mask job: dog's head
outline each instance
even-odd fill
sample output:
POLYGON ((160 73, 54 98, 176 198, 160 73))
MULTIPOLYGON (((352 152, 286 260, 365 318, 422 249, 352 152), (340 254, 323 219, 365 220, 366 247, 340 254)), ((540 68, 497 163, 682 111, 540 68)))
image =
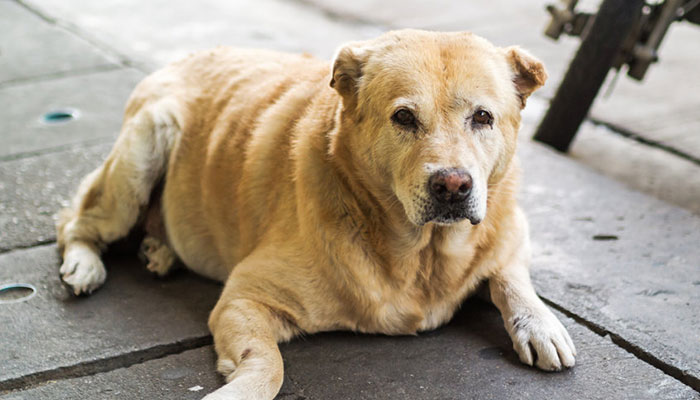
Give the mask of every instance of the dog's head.
POLYGON ((334 61, 331 84, 343 98, 343 123, 354 125, 346 139, 357 171, 362 171, 364 180, 384 189, 400 201, 409 220, 419 226, 430 222, 448 224, 468 219, 475 225, 485 219, 488 187, 504 177, 514 153, 521 111, 528 96, 545 82, 546 72, 541 62, 517 47, 497 48, 484 39, 469 33, 444 33, 405 30, 387 33, 374 40, 351 43, 340 48, 334 61))

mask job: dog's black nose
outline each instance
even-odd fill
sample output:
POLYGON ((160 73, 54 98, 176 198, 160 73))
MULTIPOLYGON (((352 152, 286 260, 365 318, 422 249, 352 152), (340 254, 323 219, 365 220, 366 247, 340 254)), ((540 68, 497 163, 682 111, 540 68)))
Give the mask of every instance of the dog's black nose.
POLYGON ((469 173, 462 169, 456 168, 440 169, 430 176, 428 183, 431 196, 437 201, 441 203, 455 203, 464 201, 468 196, 472 187, 472 179, 469 173))

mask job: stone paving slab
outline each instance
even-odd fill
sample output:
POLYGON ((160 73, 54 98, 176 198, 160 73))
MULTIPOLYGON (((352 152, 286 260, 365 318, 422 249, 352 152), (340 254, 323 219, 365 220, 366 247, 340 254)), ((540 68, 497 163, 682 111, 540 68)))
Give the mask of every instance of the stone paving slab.
POLYGON ((177 354, 104 373, 52 382, 29 390, 0 394, 1 400, 67 400, 82 399, 105 400, 120 399, 124 400, 133 399, 163 400, 182 399, 201 399, 204 394, 212 391, 224 383, 223 379, 214 370, 216 356, 211 345, 177 354))
MULTIPOLYGON (((0 162, 0 252, 20 247, 26 247, 55 240, 55 214, 60 208, 68 206, 82 178, 99 165, 104 159, 112 147, 110 143, 90 146, 78 146, 71 149, 22 159, 0 162)), ((80 134, 78 125, 75 133, 80 134)), ((119 114, 114 109, 113 114, 119 114)))
POLYGON ((336 47, 344 42, 377 36, 381 31, 376 26, 333 19, 316 9, 293 1, 277 0, 241 0, 229 1, 205 0, 194 3, 159 0, 150 1, 128 0, 116 2, 86 2, 79 0, 28 0, 33 7, 62 21, 66 21, 100 41, 109 44, 139 63, 153 67, 162 65, 180 58, 195 50, 224 45, 275 49, 296 52, 306 52, 323 57, 331 57, 336 47))
POLYGON ((182 270, 165 279, 156 278, 134 257, 107 258, 108 279, 104 286, 88 298, 75 298, 59 280, 58 268, 60 263, 55 244, 0 254, 0 283, 21 283, 33 285, 37 290, 36 295, 24 302, 0 304, 0 334, 3 350, 0 354, 0 388, 5 389, 49 379, 55 379, 66 375, 100 371, 117 368, 123 363, 134 363, 146 357, 155 357, 197 346, 210 342, 206 320, 218 297, 221 286, 182 270))
MULTIPOLYGON (((602 173, 612 177, 633 189, 650 194, 660 199, 700 215, 700 166, 696 163, 679 157, 661 149, 654 148, 610 132, 607 128, 588 122, 583 122, 569 152, 571 157, 602 173)), ((700 137, 700 132, 686 135, 687 140, 700 137)), ((692 151, 692 147, 687 148, 692 151)))
MULTIPOLYGON (((374 36, 383 29, 410 27, 444 30, 471 30, 502 46, 517 44, 531 51, 545 62, 550 76, 548 84, 534 95, 545 100, 553 95, 579 43, 579 39, 562 36, 558 42, 545 37, 542 33, 550 18, 543 6, 555 0, 536 0, 532 2, 512 2, 500 0, 487 4, 441 0, 437 2, 425 2, 418 0, 376 2, 364 0, 353 2, 337 0, 266 0, 260 4, 242 0, 207 5, 194 10, 185 3, 167 6, 167 16, 150 8, 160 8, 159 3, 133 1, 127 8, 115 3, 94 2, 86 5, 79 1, 29 0, 33 7, 78 27, 88 36, 94 36, 105 42, 114 43, 133 58, 144 60, 153 68, 195 49, 222 44, 271 48, 290 51, 307 51, 322 57, 329 57, 340 42, 374 36), (132 29, 121 29, 133 23, 132 29), (326 32, 322 37, 315 33, 326 32)), ((619 80, 610 98, 599 96, 592 110, 593 116, 681 150, 696 158, 700 157, 700 135, 693 134, 700 129, 698 115, 700 75, 692 73, 699 53, 693 48, 700 34, 697 27, 684 24, 674 24, 661 50, 662 61, 652 67, 646 81, 640 84, 623 76, 619 80)), ((683 173, 687 168, 652 172, 648 178, 686 187, 683 173)), ((611 176, 621 176, 618 164, 597 164, 596 152, 578 158, 611 176)), ((596 11, 598 4, 597 0, 579 2, 581 10, 596 11)), ((676 203, 694 211, 693 203, 682 196, 675 196, 676 203)), ((628 175, 635 187, 645 189, 644 177, 628 175)), ((690 174, 700 174, 700 166, 690 174)), ((690 192, 700 190, 696 184, 690 192)), ((606 134, 599 140, 604 143, 606 134)))
POLYGON ((0 6, 0 24, 3 28, 0 37, 0 87, 24 80, 99 67, 116 66, 111 58, 98 50, 81 38, 51 24, 14 1, 1 1, 0 6))
POLYGON ((529 218, 533 243, 533 276, 539 294, 603 330, 614 333, 656 362, 666 364, 696 389, 700 389, 700 334, 697 329, 700 324, 700 245, 700 217, 651 197, 622 187, 618 183, 580 166, 569 159, 538 144, 531 143, 520 148, 525 170, 520 200, 529 218))
MULTIPOLYGON (((278 399, 505 399, 692 399, 700 397, 691 389, 632 356, 612 343, 608 338, 600 337, 572 320, 559 315, 576 342, 580 353, 576 368, 560 373, 546 373, 519 364, 496 308, 477 300, 467 302, 451 323, 442 328, 413 337, 395 337, 333 333, 315 335, 295 340, 281 346, 285 367, 285 380, 278 399)), ((214 371, 215 356, 211 345, 167 357, 96 375, 58 381, 27 390, 0 396, 4 400, 29 400, 90 398, 95 399, 190 399, 200 398, 224 382, 214 371), (198 393, 188 390, 198 386, 202 388, 198 393)))
POLYGON ((3 144, 0 148, 0 161, 25 156, 71 144, 100 141, 104 142, 116 137, 121 125, 123 109, 132 90, 143 77, 143 73, 133 69, 120 69, 111 71, 93 73, 33 83, 29 83, 0 89, 0 98, 14 101, 3 101, 3 106, 0 110, 0 118, 3 122, 2 135, 3 144), (79 118, 63 123, 47 123, 41 120, 45 113, 66 108, 77 110, 79 118))
POLYGON ((182 57, 194 50, 221 45, 265 48, 295 52, 307 52, 323 58, 330 58, 338 46, 347 41, 371 38, 390 28, 419 28, 437 30, 469 30, 486 37, 499 46, 519 45, 531 50, 545 62, 551 77, 548 85, 538 93, 542 96, 552 96, 578 44, 577 40, 564 38, 557 43, 546 38, 541 33, 549 20, 544 8, 550 0, 517 3, 506 0, 498 0, 487 5, 447 0, 428 2, 420 0, 374 2, 370 1, 349 2, 341 0, 261 0, 239 0, 224 2, 209 0, 204 4, 195 6, 184 3, 163 5, 158 2, 142 2, 131 0, 126 4, 98 2, 86 4, 80 1, 28 0, 29 4, 50 16, 67 21, 100 40, 118 47, 120 51, 152 69, 182 57))
POLYGON ((596 335, 570 319, 557 314, 571 334, 579 352, 576 367, 561 373, 545 373, 521 364, 517 358, 498 312, 494 307, 477 300, 467 302, 449 325, 432 332, 414 337, 351 336, 346 334, 329 334, 311 338, 306 342, 294 342, 282 348, 286 363, 289 388, 305 397, 312 399, 346 398, 381 399, 399 398, 412 399, 604 399, 627 398, 631 399, 698 398, 692 390, 628 354, 605 338, 596 335))

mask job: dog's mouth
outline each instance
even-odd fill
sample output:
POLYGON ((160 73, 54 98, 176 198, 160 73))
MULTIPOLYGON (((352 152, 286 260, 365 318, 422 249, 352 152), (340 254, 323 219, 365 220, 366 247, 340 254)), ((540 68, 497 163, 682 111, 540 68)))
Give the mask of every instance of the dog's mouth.
POLYGON ((459 209, 455 210, 448 210, 434 217, 433 221, 440 224, 451 224, 459 222, 465 219, 469 219, 469 220, 472 225, 476 225, 480 223, 481 219, 473 214, 464 209, 459 209))
POLYGON ((468 219, 472 225, 478 225, 483 219, 477 211, 473 201, 469 201, 472 199, 467 199, 466 201, 453 204, 432 204, 424 210, 421 226, 431 221, 432 222, 442 225, 448 225, 457 223, 462 221, 468 219))

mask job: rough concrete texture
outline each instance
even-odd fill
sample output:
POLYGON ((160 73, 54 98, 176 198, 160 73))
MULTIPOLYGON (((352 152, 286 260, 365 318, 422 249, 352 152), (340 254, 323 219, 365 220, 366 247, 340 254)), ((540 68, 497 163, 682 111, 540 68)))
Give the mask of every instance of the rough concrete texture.
MULTIPOLYGON (((528 102, 520 150, 525 168, 521 198, 531 222, 534 255, 533 274, 539 293, 578 322, 563 318, 579 348, 578 367, 561 374, 541 373, 519 365, 496 310, 470 301, 450 326, 418 337, 374 337, 340 333, 306 337, 282 346, 288 376, 280 398, 698 398, 698 354, 699 219, 681 210, 626 189, 572 161, 528 141, 578 42, 570 38, 554 44, 540 34, 547 21, 542 0, 520 4, 498 0, 488 3, 408 0, 403 2, 275 0, 190 3, 121 1, 26 0, 49 18, 28 18, 16 0, 0 0, 0 7, 11 5, 26 24, 19 32, 53 32, 72 52, 67 70, 52 50, 27 51, 13 41, 11 61, 0 57, 0 74, 35 62, 25 58, 46 55, 45 67, 0 89, 3 101, 0 158, 0 252, 54 239, 52 213, 74 192, 78 179, 100 162, 119 128, 124 101, 143 73, 107 64, 108 73, 79 58, 103 53, 99 50, 77 51, 85 43, 97 43, 114 57, 147 70, 199 48, 223 44, 308 52, 327 58, 341 42, 374 36, 388 25, 446 29, 470 29, 501 45, 520 44, 544 59, 552 76, 547 87, 528 102), (76 122, 46 127, 36 121, 48 108, 77 107, 83 115, 76 122), (610 333, 613 343, 590 332, 610 333)), ((108 284, 91 298, 72 298, 58 281, 58 259, 54 245, 15 251, 0 255, 0 282, 32 282, 39 290, 37 296, 25 302, 0 305, 0 390, 32 383, 30 390, 3 394, 8 398, 197 398, 222 382, 215 372, 205 321, 221 287, 183 272, 163 281, 153 278, 133 258, 108 259, 108 284), (186 391, 197 384, 205 388, 199 392, 186 391)), ((654 92, 629 92, 625 83, 612 95, 625 94, 624 103, 609 102, 604 118, 632 124, 639 118, 649 130, 690 136, 696 124, 695 101, 686 61, 696 31, 682 31, 683 40, 673 39, 662 48, 662 63, 651 70, 654 92), (673 75, 657 73, 673 59, 673 75)), ((693 165, 678 166, 672 158, 651 156, 644 166, 645 152, 597 131, 574 143, 574 155, 606 173, 630 179, 633 173, 619 174, 621 168, 636 168, 648 182, 646 191, 684 192, 683 207, 692 208, 696 192, 683 187, 693 183, 693 165)), ((1 26, 13 26, 10 13, 0 13, 1 26)), ((55 47, 51 37, 43 42, 55 47)))
POLYGON ((75 298, 59 280, 58 268, 60 261, 55 244, 24 250, 18 250, 0 255, 0 283, 29 283, 38 289, 36 295, 27 301, 0 305, 0 336, 3 350, 0 354, 0 388, 17 387, 71 374, 97 372, 118 367, 125 361, 137 362, 144 358, 154 358, 168 352, 181 351, 193 346, 200 346, 210 341, 206 320, 220 292, 220 284, 197 277, 182 270, 165 279, 156 278, 134 257, 112 258, 106 260, 108 278, 105 285, 88 298, 75 298))
MULTIPOLYGON (((494 399, 516 398, 521 399, 691 399, 699 397, 691 389, 632 356, 612 343, 609 339, 594 334, 572 320, 559 315, 576 341, 580 354, 576 368, 559 373, 544 373, 520 364, 513 350, 497 310, 477 299, 466 303, 450 324, 440 329, 413 337, 394 337, 332 333, 309 336, 281 345, 286 377, 278 399, 494 399)), ((105 399, 180 399, 199 398, 224 382, 214 371, 214 349, 207 347, 92 376, 65 380, 25 391, 9 393, 0 398, 4 400, 27 400, 88 398, 105 399), (198 393, 187 390, 197 386, 204 388, 198 393)))
POLYGON ((44 20, 15 1, 1 1, 0 6, 0 14, 2 18, 2 35, 0 35, 0 88, 6 86, 30 79, 109 66, 114 66, 112 58, 94 47, 81 38, 55 26, 47 24, 44 20))
MULTIPOLYGON (((19 247, 24 247, 55 240, 55 215, 61 207, 68 207, 81 179, 101 163, 112 147, 111 143, 75 147, 71 149, 49 153, 38 156, 8 161, 0 162, 0 252, 19 247)), ((80 134, 80 129, 76 127, 76 132, 80 134)))
MULTIPOLYGON (((571 145, 569 153, 571 157, 601 173, 614 178, 628 187, 651 195, 700 215, 700 168, 698 164, 670 153, 664 150, 646 145, 612 132, 603 126, 585 120, 571 145)), ((527 107, 523 110, 523 123, 526 127, 521 130, 521 138, 528 139, 548 108, 548 101, 533 95, 528 101, 527 107)), ((686 136, 700 136, 690 134, 686 136)))
POLYGON ((336 45, 347 41, 373 37, 381 32, 376 26, 330 19, 317 9, 282 0, 240 0, 224 2, 213 0, 177 3, 165 0, 150 1, 128 0, 105 2, 86 2, 79 0, 31 0, 30 4, 62 21, 67 21, 104 43, 108 43, 124 54, 151 68, 180 58, 195 50, 222 45, 265 48, 309 53, 324 57, 332 57, 336 45))
MULTIPOLYGON (((610 176, 634 189, 651 194, 656 197, 700 215, 700 167, 694 162, 678 157, 663 150, 651 147, 613 133, 604 127, 588 122, 583 123, 571 147, 570 155, 602 173, 610 176)), ((679 140, 700 140, 700 132, 686 131, 686 135, 678 135, 679 140)), ((700 150, 700 146, 683 146, 691 151, 700 150)))
POLYGON ((379 399, 602 399, 625 398, 633 399, 692 398, 697 395, 668 376, 658 375, 659 371, 641 363, 629 354, 569 319, 558 314, 576 342, 580 354, 575 368, 561 373, 544 373, 520 364, 496 309, 479 301, 468 301, 448 326, 416 337, 372 337, 343 334, 328 334, 313 338, 304 343, 295 342, 282 348, 285 357, 288 388, 294 392, 310 399, 346 398, 379 399))
POLYGON ((697 329, 700 324, 700 316, 697 312, 700 299, 700 218, 682 209, 670 206, 657 199, 623 188, 617 183, 580 166, 563 156, 535 144, 520 148, 525 170, 520 200, 529 218, 533 243, 533 275, 539 293, 553 302, 637 346, 653 358, 674 368, 697 387, 700 380, 700 334, 697 329))
POLYGON ((40 82, 24 84, 0 89, 0 98, 8 99, 0 110, 0 118, 3 122, 3 145, 0 149, 0 160, 15 158, 72 144, 99 141, 103 142, 116 137, 121 125, 123 109, 130 93, 138 82, 143 78, 144 74, 132 69, 120 69, 111 71, 92 73, 40 82), (46 123, 42 119, 45 113, 62 109, 73 109, 78 111, 78 118, 67 122, 46 123))
POLYGON ((206 346, 201 348, 190 350, 177 354, 104 373, 53 382, 33 389, 0 395, 1 400, 70 400, 79 399, 110 400, 114 399, 127 400, 131 399, 166 400, 200 399, 206 394, 224 383, 223 379, 214 371, 215 355, 212 346, 206 346))

